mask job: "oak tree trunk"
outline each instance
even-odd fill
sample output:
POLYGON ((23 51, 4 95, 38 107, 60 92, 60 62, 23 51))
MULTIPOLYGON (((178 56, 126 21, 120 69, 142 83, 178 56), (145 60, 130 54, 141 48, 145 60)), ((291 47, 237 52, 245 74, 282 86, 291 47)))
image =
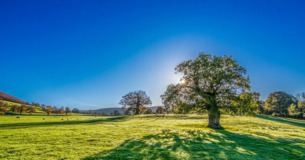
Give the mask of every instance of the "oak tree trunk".
POLYGON ((135 115, 139 115, 140 113, 140 104, 137 102, 136 110, 135 115))
POLYGON ((140 113, 140 108, 138 106, 136 109, 135 115, 141 114, 140 113))
POLYGON ((220 124, 220 113, 218 112, 216 113, 209 113, 208 115, 209 119, 208 123, 208 127, 218 129, 222 129, 222 126, 220 124))

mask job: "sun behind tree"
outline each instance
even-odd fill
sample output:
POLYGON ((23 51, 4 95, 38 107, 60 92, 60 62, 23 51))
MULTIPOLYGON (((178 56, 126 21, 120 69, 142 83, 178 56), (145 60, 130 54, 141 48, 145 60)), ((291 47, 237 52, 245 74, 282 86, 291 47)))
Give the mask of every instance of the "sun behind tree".
MULTIPOLYGON (((208 127, 215 128, 223 128, 220 124, 220 117, 221 111, 227 108, 232 108, 232 100, 237 98, 239 92, 245 92, 250 90, 250 82, 249 77, 245 77, 247 71, 242 67, 230 56, 214 56, 202 53, 201 52, 198 58, 182 62, 175 68, 176 72, 183 74, 183 83, 175 85, 172 84, 168 86, 167 90, 162 97, 164 105, 173 109, 177 108, 185 113, 190 111, 201 112, 207 112, 209 117, 208 127)), ((251 112, 254 110, 244 110, 251 112)), ((236 110, 230 110, 234 112, 236 110)))

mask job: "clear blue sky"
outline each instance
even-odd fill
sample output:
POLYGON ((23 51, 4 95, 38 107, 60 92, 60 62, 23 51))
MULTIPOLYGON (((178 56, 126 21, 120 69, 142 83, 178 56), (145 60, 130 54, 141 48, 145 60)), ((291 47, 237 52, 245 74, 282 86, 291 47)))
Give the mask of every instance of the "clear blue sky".
POLYGON ((179 82, 179 76, 174 74, 174 67, 181 62, 195 57, 201 52, 218 55, 232 55, 240 64, 246 68, 251 79, 252 90, 261 93, 264 100, 272 91, 285 91, 294 95, 305 90, 305 5, 303 1, 253 1, 219 1, 211 0, 189 1, 154 1, 133 0, 123 1, 105 1, 95 0, 83 1, 51 0, 27 1, 1 0, 0 6, 0 90, 29 102, 37 102, 52 105, 77 107, 81 109, 93 109, 109 107, 119 107, 118 103, 122 96, 130 91, 139 90, 145 90, 151 98, 154 105, 161 105, 160 95, 165 91, 167 84, 179 82))

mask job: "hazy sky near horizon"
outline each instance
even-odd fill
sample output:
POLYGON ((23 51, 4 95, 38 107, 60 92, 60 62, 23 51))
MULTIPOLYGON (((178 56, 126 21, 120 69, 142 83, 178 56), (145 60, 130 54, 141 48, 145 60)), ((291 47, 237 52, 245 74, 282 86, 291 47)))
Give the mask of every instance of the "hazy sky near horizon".
POLYGON ((299 1, 227 1, 202 0, 198 1, 164 1, 137 1, 133 0, 105 1, 96 0, 82 1, 53 0, 45 1, 23 1, 5 0, 0 2, 0 73, 0 90, 28 102, 36 102, 49 105, 77 107, 81 109, 94 109, 112 107, 119 107, 118 103, 122 96, 131 91, 138 90, 144 90, 151 98, 154 106, 162 104, 160 96, 165 90, 167 85, 179 82, 179 75, 175 74, 174 68, 182 61, 197 57, 200 52, 216 55, 231 55, 247 70, 251 80, 252 91, 261 92, 263 101, 273 91, 284 91, 294 95, 305 90, 305 2, 299 1))

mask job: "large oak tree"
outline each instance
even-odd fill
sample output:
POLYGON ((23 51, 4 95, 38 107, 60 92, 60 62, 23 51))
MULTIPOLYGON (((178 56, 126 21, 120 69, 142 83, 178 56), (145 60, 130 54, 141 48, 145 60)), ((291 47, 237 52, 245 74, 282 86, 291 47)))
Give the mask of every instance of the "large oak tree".
POLYGON ((151 98, 146 95, 145 91, 140 91, 142 90, 131 92, 122 97, 122 100, 118 103, 123 106, 122 109, 127 111, 124 112, 128 112, 133 111, 135 115, 136 114, 140 114, 142 110, 144 112, 146 108, 144 107, 147 105, 151 105, 152 103, 150 99, 151 98))
MULTIPOLYGON (((173 84, 169 85, 166 92, 161 96, 163 100, 164 105, 168 107, 169 105, 174 111, 176 106, 185 111, 207 112, 209 117, 208 127, 215 128, 222 128, 219 121, 220 120, 221 110, 228 108, 229 110, 233 106, 232 102, 239 94, 250 90, 250 82, 249 77, 246 77, 246 70, 242 67, 230 56, 214 56, 202 53, 201 52, 198 58, 182 62, 175 69, 177 73, 183 73, 183 78, 182 76, 183 83, 175 85, 173 84)), ((238 110, 230 110, 234 112, 238 110)))

